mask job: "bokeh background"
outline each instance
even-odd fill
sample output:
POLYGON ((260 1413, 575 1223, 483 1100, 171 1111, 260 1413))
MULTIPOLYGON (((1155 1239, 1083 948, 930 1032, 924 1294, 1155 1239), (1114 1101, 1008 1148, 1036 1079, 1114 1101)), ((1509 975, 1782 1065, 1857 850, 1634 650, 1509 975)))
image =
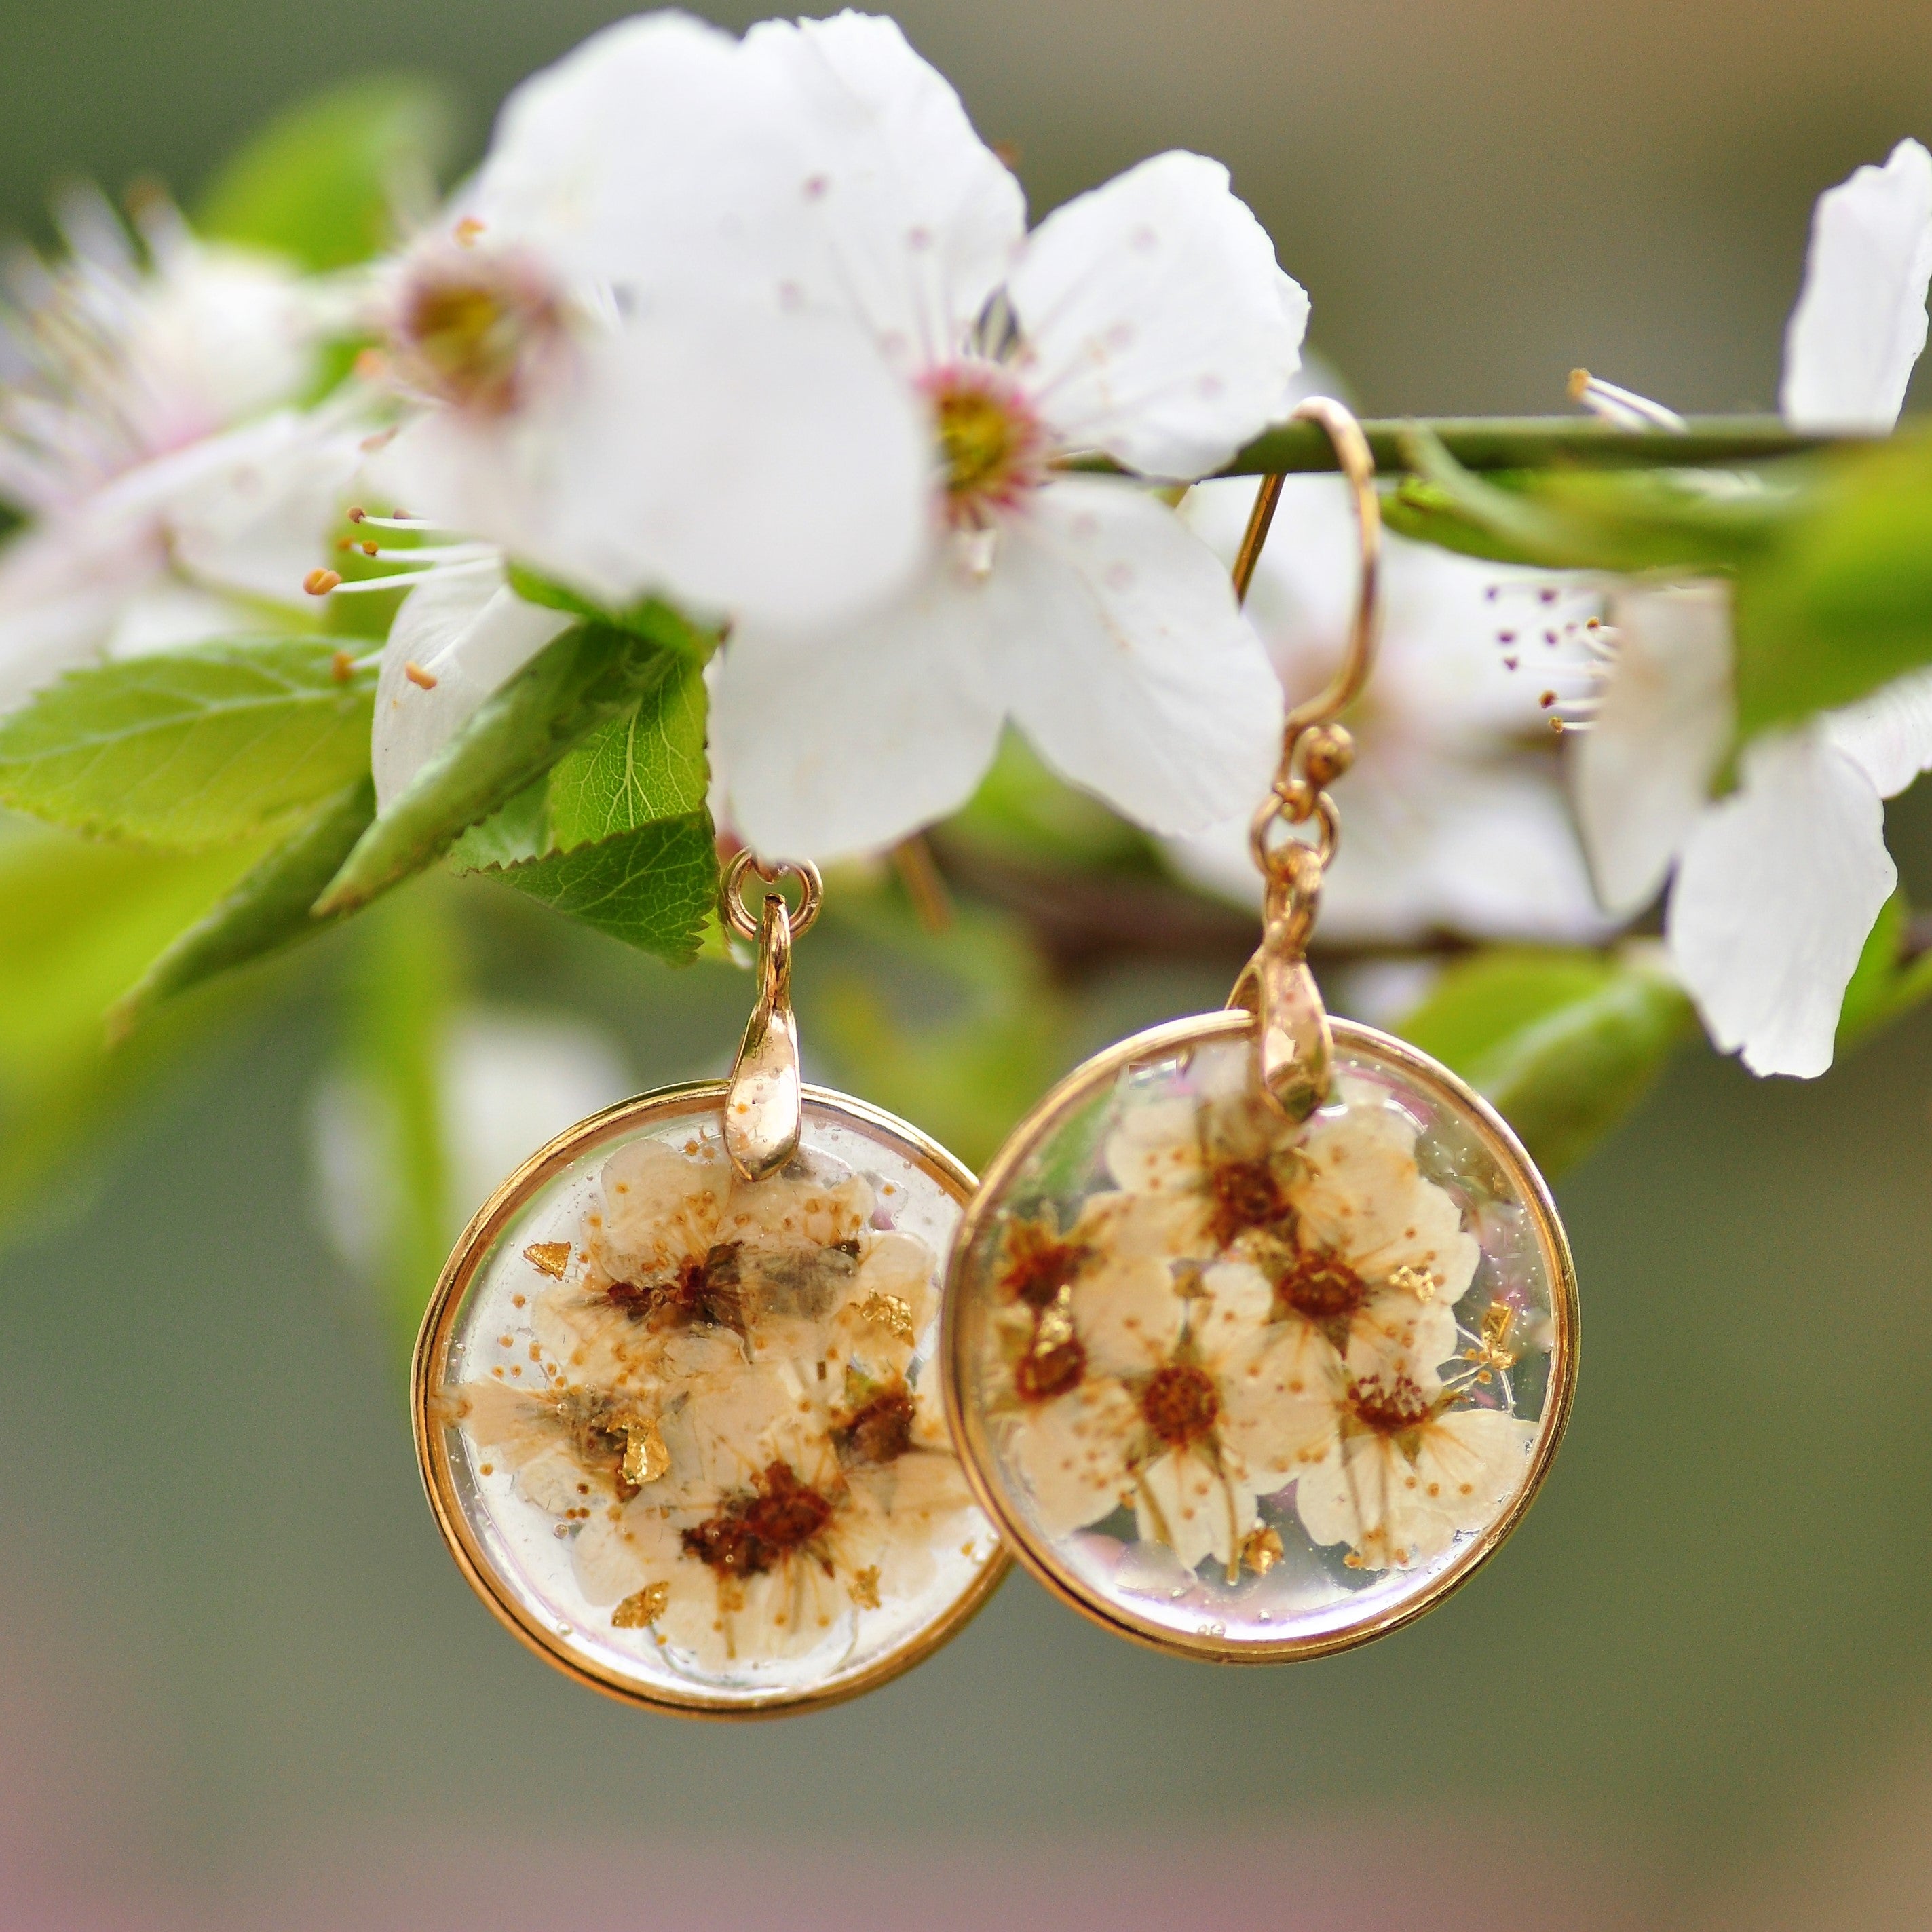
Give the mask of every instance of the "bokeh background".
MULTIPOLYGON (((567 1684, 499 1631, 444 1556, 417 1490, 392 1334, 317 1222, 313 1137, 340 1038, 341 949, 324 945, 254 992, 246 1026, 62 1184, 0 1261, 0 1927, 163 1928, 1116 1926, 1884 1928, 1932 1919, 1932 1017, 1922 1014, 1814 1085, 1757 1083, 1698 1049, 1560 1189, 1582 1277, 1586 1339, 1577 1419, 1542 1500, 1480 1580, 1416 1629, 1352 1655, 1267 1674, 1210 1670, 1112 1642, 1016 1577, 950 1649, 886 1691, 812 1720, 734 1729, 636 1714, 567 1684)), ((1315 341, 1376 412, 1548 410, 1578 363, 1691 410, 1769 404, 1814 194, 1906 133, 1932 136, 1932 11, 1883 0, 1453 0, 926 1, 898 10, 914 40, 954 78, 986 136, 1014 145, 1036 212, 1168 145, 1222 156, 1315 299, 1315 341)), ((401 68, 448 81, 472 153, 503 89, 620 10, 580 0, 294 4, 294 0, 5 0, 0 26, 0 218, 32 232, 53 178, 158 173, 185 195, 273 109, 345 74, 401 68)), ((586 1078, 646 1083, 720 1070, 743 1018, 746 982, 721 966, 674 974, 493 896, 466 910, 458 976, 476 1003, 580 1030, 586 1078)), ((1036 1052, 1060 1065, 1133 1024, 1220 1001, 1219 964, 1099 960, 1054 986, 1036 1052)), ((949 1079, 944 1010, 911 948, 875 1006, 855 1001, 832 930, 801 956, 805 1024, 836 1076, 840 1042, 890 1019, 911 1081, 949 1079)), ((1932 812, 1910 798, 1893 810, 1907 886, 1932 898, 1932 812)))

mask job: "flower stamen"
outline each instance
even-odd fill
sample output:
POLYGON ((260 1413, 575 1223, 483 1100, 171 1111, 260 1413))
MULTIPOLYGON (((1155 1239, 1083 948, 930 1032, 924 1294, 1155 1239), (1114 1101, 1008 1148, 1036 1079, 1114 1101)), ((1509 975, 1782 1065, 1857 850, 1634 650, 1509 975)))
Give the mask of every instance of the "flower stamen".
POLYGON ((964 362, 935 370, 922 384, 932 405, 950 524, 968 532, 983 530, 993 512, 1013 509, 1046 478, 1044 429, 1026 400, 1000 371, 990 364, 964 362))

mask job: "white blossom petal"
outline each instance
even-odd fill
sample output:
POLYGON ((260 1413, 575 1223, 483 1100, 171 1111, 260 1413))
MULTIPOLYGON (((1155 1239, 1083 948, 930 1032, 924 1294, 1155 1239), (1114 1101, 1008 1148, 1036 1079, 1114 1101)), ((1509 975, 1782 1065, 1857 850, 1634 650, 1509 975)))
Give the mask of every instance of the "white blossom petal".
POLYGON ((1896 870, 1884 844, 1882 802, 1867 773, 1816 727, 1754 743, 1744 752, 1740 788, 1703 814, 1684 848, 1668 908, 1667 935, 1672 962, 1718 1047, 1737 1051, 1754 1072, 1814 1077, 1830 1066, 1843 994, 1874 919, 1896 884, 1896 870))
POLYGON ((832 621, 892 592, 906 580, 928 545, 929 431, 921 410, 855 331, 826 316, 767 315, 744 306, 716 311, 658 312, 578 344, 573 368, 525 407, 496 417, 442 409, 413 422, 370 466, 373 478, 417 514, 489 540, 602 602, 620 605, 656 590, 701 605, 800 625, 832 621))
POLYGON ((893 20, 847 11, 829 20, 769 21, 751 29, 744 44, 748 59, 785 77, 799 105, 805 162, 786 235, 775 238, 772 254, 787 294, 860 316, 893 366, 913 374, 958 355, 968 333, 1009 271, 1025 235, 1024 195, 1015 176, 976 134, 953 87, 910 47, 893 20))
POLYGON ((731 207, 777 203, 776 171, 787 166, 788 121, 776 112, 732 36, 681 12, 664 10, 622 20, 590 37, 563 58, 524 82, 505 100, 483 167, 456 206, 482 225, 488 242, 530 242, 572 277, 655 286, 668 274, 715 274, 737 250, 728 234, 731 207), (721 244, 692 260, 707 238, 721 244))
POLYGON ((488 697, 575 620, 566 613, 523 602, 494 573, 430 579, 410 592, 393 623, 379 675, 372 737, 372 765, 380 810, 388 810, 422 767, 466 722, 488 697), (428 684, 410 677, 412 666, 428 684))
POLYGON ((1780 407, 1794 427, 1822 431, 1887 431, 1896 423, 1914 365, 1927 340, 1927 286, 1932 279, 1932 155, 1916 140, 1900 141, 1883 167, 1862 166, 1848 180, 1820 196, 1814 212, 1804 286, 1787 328, 1780 407))
POLYGON ((1199 156, 1177 151, 1154 158, 1054 211, 1033 235, 1008 288, 1024 347, 1021 373, 1030 395, 1064 446, 1100 448, 1146 475, 1192 478, 1216 467, 1289 407, 1308 314, 1306 295, 1278 268, 1272 243, 1250 211, 1229 191, 1227 170, 1199 156))
POLYGON ((1921 772, 1932 767, 1932 670, 1920 670, 1898 679, 1863 700, 1825 716, 1822 723, 1830 741, 1861 766, 1882 797, 1891 798, 1906 788, 1921 772))
POLYGON ((1611 914, 1627 917, 1652 899, 1706 802, 1733 733, 1731 609, 1728 587, 1713 582, 1678 586, 1630 587, 1618 593, 1612 606, 1617 653, 1591 730, 1577 735, 1571 770, 1580 825, 1602 903, 1611 914))
POLYGON ((712 749, 732 824, 756 849, 823 861, 886 845, 962 806, 976 788, 996 749, 1003 713, 988 674, 998 610, 985 585, 962 582, 945 557, 937 556, 906 595, 874 615, 809 640, 747 622, 737 628, 712 669, 712 749))
POLYGON ((339 418, 284 412, 205 445, 202 473, 184 482, 166 509, 173 556, 187 573, 209 585, 288 604, 298 602, 304 577, 325 558, 326 538, 344 507, 350 484, 363 460, 361 430, 339 418))
POLYGON ((260 618, 229 598, 200 590, 165 574, 128 598, 118 610, 105 645, 104 656, 113 662, 164 651, 174 651, 215 639, 259 629, 260 618))
POLYGON ((1192 1570, 1211 1556, 1218 1564, 1227 1565, 1258 1519, 1255 1501, 1235 1451, 1225 1444, 1221 1453, 1226 1472, 1220 1472, 1198 1448, 1171 1450, 1152 1460, 1138 1472, 1136 1497, 1137 1526, 1142 1540, 1167 1543, 1184 1569, 1192 1570))
POLYGON ((129 399, 146 447, 158 453, 175 448, 295 398, 314 374, 321 315, 316 298, 290 269, 278 260, 236 250, 193 242, 176 250, 146 286, 126 344, 129 399))
POLYGON ((62 672, 96 661, 107 651, 118 620, 130 600, 164 580, 165 557, 154 536, 117 518, 98 518, 82 514, 28 527, 0 547, 0 712, 12 709, 62 672))
MULTIPOLYGON (((1556 776, 1530 758, 1484 765, 1415 754, 1396 758, 1387 742, 1365 733, 1342 799, 1343 833, 1334 861, 1323 874, 1321 929, 1332 940, 1358 943, 1414 941, 1434 931, 1558 943, 1594 940, 1606 931, 1556 776)), ((1262 884, 1249 848, 1250 814, 1244 814, 1192 838, 1166 842, 1166 853, 1183 876, 1239 904, 1259 906, 1262 884)))
POLYGON ((1069 478, 1042 488, 1024 517, 1006 525, 992 580, 1001 604, 999 677, 1014 717, 1048 764, 1138 823, 1163 834, 1195 832, 1259 802, 1277 759, 1283 707, 1280 688, 1216 559, 1156 497, 1124 483, 1069 478))

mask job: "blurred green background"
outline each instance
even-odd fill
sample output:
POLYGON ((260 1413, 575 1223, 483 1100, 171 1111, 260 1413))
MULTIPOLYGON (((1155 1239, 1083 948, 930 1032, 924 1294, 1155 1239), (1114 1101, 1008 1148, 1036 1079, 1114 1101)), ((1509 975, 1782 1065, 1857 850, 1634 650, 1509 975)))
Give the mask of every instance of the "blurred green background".
MULTIPOLYGON (((316 1232, 309 1178, 309 1100, 338 1047, 350 947, 331 940, 256 986, 246 1037, 164 1094, 0 1260, 7 1389, 0 1407, 0 1925, 398 1927, 1258 1924, 1297 1928, 1906 1927, 1932 1918, 1932 1016, 1923 1012, 1815 1085, 1756 1082, 1699 1050, 1561 1189, 1582 1275, 1586 1339, 1577 1420, 1526 1526, 1472 1586, 1414 1630, 1351 1656, 1264 1675, 1208 1670, 1112 1642, 1018 1580, 936 1661, 859 1705, 788 1725, 706 1728, 620 1710, 551 1674, 496 1628, 446 1557, 419 1497, 386 1318, 316 1232)), ((1932 135, 1932 11, 1876 3, 1505 4, 980 2, 902 8, 912 38, 957 82, 985 134, 1016 145, 1036 212, 1145 153, 1179 143, 1223 157, 1315 299, 1315 340, 1376 411, 1549 409, 1578 362, 1690 409, 1769 404, 1813 196, 1906 133, 1932 135)), ((399 67, 446 80, 471 153, 502 89, 615 12, 585 4, 301 8, 259 0, 0 6, 0 214, 32 231, 51 179, 159 172, 184 194, 273 109, 344 74, 399 67)), ((997 932, 928 944, 886 909, 856 908, 802 949, 801 1007, 819 1070, 982 1143, 1047 1073, 1134 1024, 1220 1000, 1219 962, 1093 964, 1007 1014, 1000 1066, 964 1069, 949 1029, 997 932), (876 1084, 881 1030, 892 1040, 897 1091, 876 1084)), ((717 965, 675 974, 478 886, 450 886, 408 916, 462 916, 448 972, 482 1002, 592 1023, 619 1046, 637 1084, 719 1070, 743 1018, 747 982, 717 965)), ((1909 798, 1892 814, 1912 896, 1932 898, 1932 811, 1909 798)))

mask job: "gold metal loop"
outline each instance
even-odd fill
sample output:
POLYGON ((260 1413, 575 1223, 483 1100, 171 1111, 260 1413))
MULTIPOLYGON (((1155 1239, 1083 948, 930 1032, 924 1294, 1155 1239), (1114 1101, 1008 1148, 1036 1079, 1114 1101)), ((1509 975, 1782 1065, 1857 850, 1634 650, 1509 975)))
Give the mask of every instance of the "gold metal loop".
MULTIPOLYGON (((1291 418, 1316 422, 1328 435, 1352 496, 1358 532, 1359 586, 1346 656, 1327 687, 1289 712, 1286 727, 1288 737, 1336 717, 1360 693, 1372 667, 1378 618, 1382 523, 1376 489, 1374 459, 1366 437, 1352 412, 1334 398, 1307 398, 1293 410, 1291 418)), ((1276 473, 1263 478, 1232 573, 1238 599, 1244 602, 1276 511, 1286 478, 1276 473)))
MULTIPOLYGON (((1238 982, 1230 1001, 1255 1013, 1256 1070, 1260 1087, 1292 1118, 1301 1119, 1325 1099, 1330 1084, 1333 1049, 1330 1025, 1305 956, 1325 870, 1336 850, 1340 818, 1325 786, 1349 767, 1354 742, 1336 718, 1360 694, 1372 665, 1378 613, 1381 524, 1372 452, 1354 415, 1336 400, 1322 397, 1306 398, 1292 413, 1318 423, 1330 438, 1354 500, 1359 547, 1360 584, 1346 656, 1326 687, 1287 712, 1276 776, 1250 826, 1250 852, 1266 883, 1262 944, 1238 982), (1312 836, 1298 836, 1292 828, 1312 825, 1312 836)), ((1232 569, 1237 598, 1244 601, 1282 490, 1282 476, 1263 478, 1232 569)))
POLYGON ((795 940, 808 931, 818 916, 823 896, 822 880, 817 868, 808 862, 783 860, 766 862, 748 849, 740 849, 727 864, 720 886, 720 912, 729 929, 742 940, 754 944, 759 941, 761 923, 745 904, 742 890, 748 873, 754 872, 766 885, 776 885, 788 877, 798 882, 801 896, 798 908, 789 911, 789 937, 795 940))
POLYGON ((748 1182, 760 1181, 784 1167, 797 1150, 802 1130, 802 1081, 797 1026, 790 1000, 793 928, 784 897, 774 891, 764 896, 759 933, 760 992, 732 1069, 724 1106, 723 1138, 728 1154, 738 1175, 748 1182))

